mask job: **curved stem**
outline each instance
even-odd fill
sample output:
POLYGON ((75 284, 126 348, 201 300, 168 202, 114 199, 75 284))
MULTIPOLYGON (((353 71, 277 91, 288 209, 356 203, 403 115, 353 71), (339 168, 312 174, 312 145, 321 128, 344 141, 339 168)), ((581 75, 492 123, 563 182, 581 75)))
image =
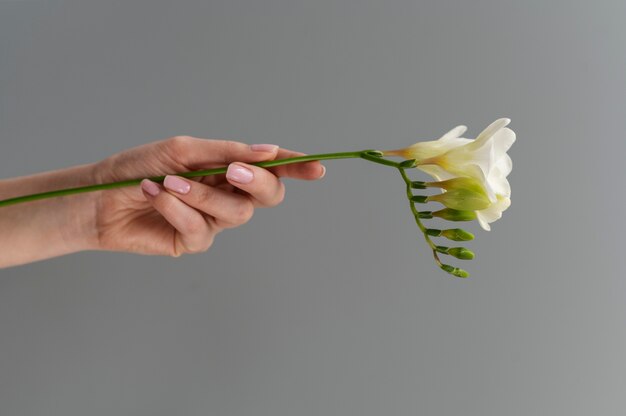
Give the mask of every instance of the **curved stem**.
MULTIPOLYGON (((307 155, 283 159, 253 163, 253 165, 266 168, 296 163, 325 160, 340 159, 361 158, 376 163, 396 167, 398 167, 398 163, 375 156, 376 151, 370 150, 363 151, 343 152, 307 155)), ((139 185, 144 178, 137 178, 123 181, 57 190, 0 200, 0 207, 37 200, 68 195, 126 187, 135 185, 139 185)), ((188 178, 217 175, 226 173, 227 167, 178 173, 176 175, 188 178)), ((151 177, 147 178, 156 182, 163 182, 165 175, 161 176, 151 177)))
POLYGON ((414 216, 416 223, 423 234, 426 241, 432 250, 433 256, 435 260, 439 267, 441 267, 442 263, 440 259, 436 250, 436 245, 429 236, 426 231, 426 227, 422 223, 419 217, 419 213, 420 214, 415 205, 415 202, 411 199, 413 196, 411 184, 412 182, 406 173, 405 168, 397 167, 406 185, 406 191, 407 197, 409 201, 411 210, 414 216))

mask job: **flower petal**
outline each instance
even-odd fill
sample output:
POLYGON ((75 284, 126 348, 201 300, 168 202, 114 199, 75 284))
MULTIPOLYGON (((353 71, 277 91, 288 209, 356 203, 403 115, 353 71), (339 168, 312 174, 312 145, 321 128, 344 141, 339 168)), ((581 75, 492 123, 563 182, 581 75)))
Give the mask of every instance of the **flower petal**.
POLYGON ((498 201, 494 203, 487 208, 483 210, 476 211, 477 218, 482 228, 488 231, 492 228, 488 224, 494 222, 502 217, 502 213, 512 204, 510 198, 498 195, 498 201))
POLYGON ((499 130, 503 128, 509 124, 511 120, 507 118, 500 118, 492 123, 488 126, 478 135, 476 139, 472 145, 472 147, 480 147, 484 142, 490 138, 499 130))
POLYGON ((454 178, 458 176, 454 174, 447 171, 441 167, 437 165, 419 165, 417 168, 430 175, 438 181, 442 181, 454 178))
POLYGON ((492 137, 493 142, 494 140, 494 145, 496 157, 499 155, 505 154, 510 148, 516 140, 516 136, 515 132, 508 128, 503 128, 495 133, 492 137))
POLYGON ((458 138, 467 131, 467 127, 463 125, 459 125, 449 131, 440 138, 439 141, 446 141, 450 139, 458 138))

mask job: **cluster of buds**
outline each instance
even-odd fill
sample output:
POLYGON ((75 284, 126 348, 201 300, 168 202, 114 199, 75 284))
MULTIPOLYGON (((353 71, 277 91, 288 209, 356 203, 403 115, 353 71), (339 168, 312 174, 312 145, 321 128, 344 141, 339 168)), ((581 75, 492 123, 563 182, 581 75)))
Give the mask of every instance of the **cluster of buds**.
POLYGON ((474 140, 459 137, 467 130, 466 126, 457 126, 437 140, 417 143, 406 148, 380 152, 386 156, 399 156, 407 159, 398 166, 407 186, 407 193, 416 221, 433 251, 434 256, 440 268, 449 273, 458 277, 466 277, 470 275, 464 270, 441 262, 439 255, 444 254, 464 260, 474 259, 474 253, 463 247, 448 247, 435 244, 430 237, 441 237, 456 241, 468 241, 474 238, 473 234, 458 228, 443 230, 427 228, 422 224, 422 220, 436 218, 451 221, 468 221, 477 220, 483 229, 489 231, 493 222, 501 218, 502 214, 510 205, 511 188, 507 178, 512 168, 512 162, 507 152, 516 139, 515 133, 506 126, 511 122, 506 117, 495 121, 484 130, 474 140), (404 169, 415 167, 432 176, 436 181, 431 182, 411 181, 404 169), (420 211, 415 205, 424 203, 435 202, 445 207, 435 211, 420 211), (438 188, 441 192, 433 195, 414 195, 415 189, 438 188))

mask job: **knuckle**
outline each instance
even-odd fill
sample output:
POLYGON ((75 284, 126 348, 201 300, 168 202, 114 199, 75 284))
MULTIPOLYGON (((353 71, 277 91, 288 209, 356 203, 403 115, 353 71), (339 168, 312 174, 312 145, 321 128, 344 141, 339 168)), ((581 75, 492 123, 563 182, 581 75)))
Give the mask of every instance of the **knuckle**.
POLYGON ((181 135, 177 135, 167 139, 167 144, 170 149, 175 152, 183 152, 188 149, 191 142, 193 138, 191 136, 181 135))
POLYGON ((196 203, 200 205, 201 204, 210 204, 215 200, 216 194, 214 191, 214 189, 207 185, 202 186, 198 184, 192 184, 192 188, 195 185, 196 190, 192 193, 196 203))
POLYGON ((235 153, 236 149, 236 143, 232 141, 224 140, 222 141, 224 150, 223 155, 223 163, 226 164, 231 160, 233 154, 235 153))

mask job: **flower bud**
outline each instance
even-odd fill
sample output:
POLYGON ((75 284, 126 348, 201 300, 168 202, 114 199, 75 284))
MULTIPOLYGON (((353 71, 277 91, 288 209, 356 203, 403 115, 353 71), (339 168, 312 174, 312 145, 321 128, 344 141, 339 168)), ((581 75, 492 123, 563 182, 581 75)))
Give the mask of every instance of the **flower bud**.
POLYGON ((474 239, 474 235, 462 229, 456 228, 457 229, 438 230, 440 233, 435 236, 439 236, 444 237, 450 240, 457 241, 468 241, 474 239))
POLYGON ((447 191, 440 194, 429 196, 427 200, 428 202, 432 201, 439 202, 445 206, 457 210, 464 210, 471 211, 484 209, 490 206, 490 202, 486 194, 481 194, 465 189, 454 189, 456 190, 447 191))
POLYGON ((484 191, 484 187, 482 183, 474 178, 466 177, 458 177, 447 180, 436 182, 428 182, 424 183, 429 187, 434 187, 441 188, 446 190, 459 189, 472 189, 478 192, 484 191))
POLYGON ((455 268, 455 269, 451 274, 457 277, 461 278, 465 278, 469 277, 469 273, 465 270, 460 268, 455 268))
POLYGON ((491 202, 483 185, 475 179, 464 177, 460 177, 440 182, 433 182, 426 184, 429 186, 435 186, 446 190, 446 192, 428 197, 428 201, 434 201, 439 202, 449 208, 460 210, 466 210, 471 211, 484 209, 490 206, 491 202))
POLYGON ((451 221, 470 221, 476 219, 476 213, 473 211, 456 210, 454 209, 446 208, 432 213, 432 216, 440 218, 451 221))
POLYGON ((445 264, 441 264, 440 268, 445 271, 457 277, 464 278, 468 277, 469 275, 470 274, 466 271, 462 269, 445 264))
POLYGON ((459 259, 466 260, 471 260, 473 259, 475 255, 472 251, 462 247, 453 247, 455 248, 451 248, 447 251, 447 255, 448 254, 459 259))

